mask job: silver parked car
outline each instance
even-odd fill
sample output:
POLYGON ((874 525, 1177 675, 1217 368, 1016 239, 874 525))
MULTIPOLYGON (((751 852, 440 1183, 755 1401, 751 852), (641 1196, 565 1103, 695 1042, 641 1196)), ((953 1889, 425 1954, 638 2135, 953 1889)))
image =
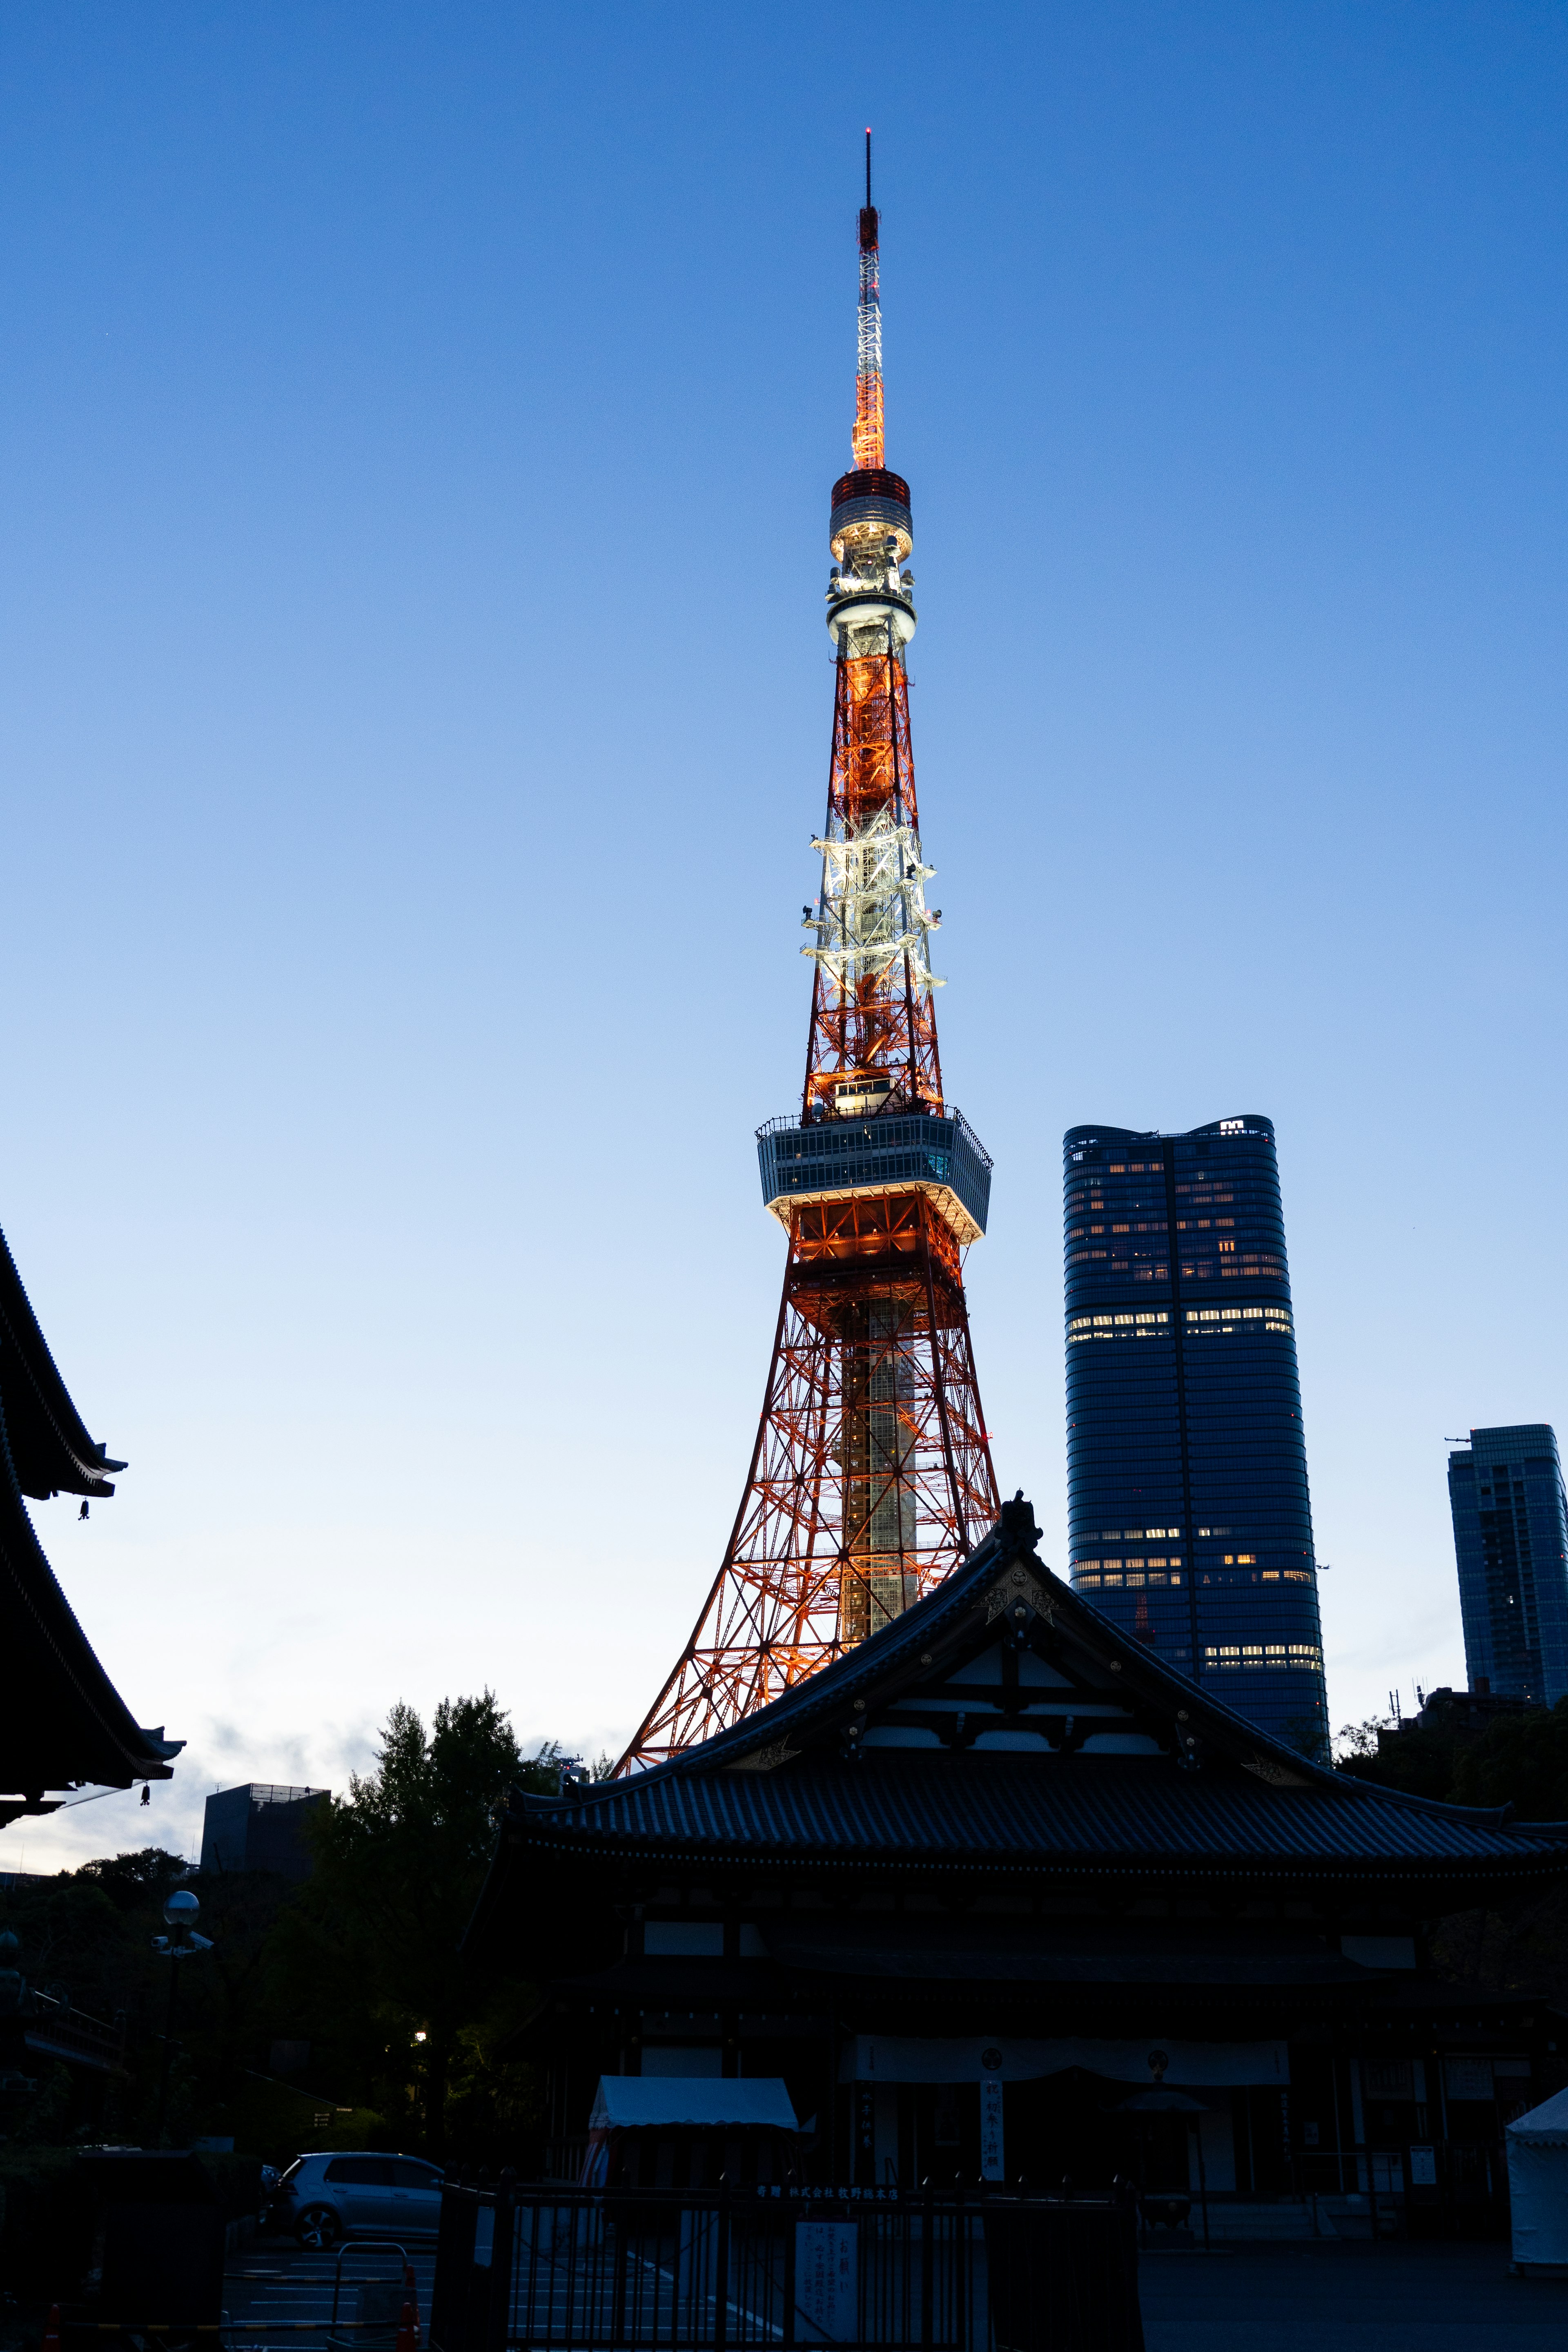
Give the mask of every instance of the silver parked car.
POLYGON ((436 2236, 439 2226, 441 2168, 422 2159, 377 2152, 337 2151, 300 2156, 281 2175, 268 2211, 272 2228, 291 2232, 306 2249, 328 2250, 347 2237, 374 2237, 400 2241, 436 2236))

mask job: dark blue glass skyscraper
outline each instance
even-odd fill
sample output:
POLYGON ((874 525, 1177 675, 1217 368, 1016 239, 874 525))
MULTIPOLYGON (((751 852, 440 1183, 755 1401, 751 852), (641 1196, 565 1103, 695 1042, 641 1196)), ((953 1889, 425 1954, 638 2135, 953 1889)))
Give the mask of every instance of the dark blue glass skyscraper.
POLYGON ((1173 1136, 1083 1126, 1064 1138, 1070 1570, 1074 1586, 1168 1662, 1259 1723, 1312 1753, 1323 1750, 1328 1730, 1315 1562, 1296 1352, 1273 1126, 1253 1114, 1173 1136))
POLYGON ((1472 1429, 1470 1447, 1449 1454, 1449 1483, 1468 1674, 1472 1687, 1549 1706, 1568 1692, 1568 1515, 1554 1432, 1547 1423, 1472 1429))

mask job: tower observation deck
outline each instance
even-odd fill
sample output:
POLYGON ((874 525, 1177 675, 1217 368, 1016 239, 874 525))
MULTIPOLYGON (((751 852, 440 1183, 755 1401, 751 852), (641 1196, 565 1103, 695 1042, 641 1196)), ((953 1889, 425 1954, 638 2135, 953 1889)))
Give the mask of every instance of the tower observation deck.
POLYGON ((910 723, 905 652, 916 628, 910 486, 884 465, 879 215, 871 204, 868 133, 866 203, 859 215, 859 296, 854 466, 832 488, 826 622, 835 648, 835 699, 826 817, 816 839, 820 893, 802 912, 814 984, 799 1110, 766 1121, 757 1137, 763 1202, 789 1235, 784 1286, 755 1445, 730 1540, 687 1647, 618 1766, 624 1771, 661 1761, 764 1706, 901 1612, 953 1570, 997 1517, 999 1503, 973 1360, 963 1276, 963 1252, 986 1230, 992 1161, 942 1087, 931 948, 942 914, 928 908, 910 723))

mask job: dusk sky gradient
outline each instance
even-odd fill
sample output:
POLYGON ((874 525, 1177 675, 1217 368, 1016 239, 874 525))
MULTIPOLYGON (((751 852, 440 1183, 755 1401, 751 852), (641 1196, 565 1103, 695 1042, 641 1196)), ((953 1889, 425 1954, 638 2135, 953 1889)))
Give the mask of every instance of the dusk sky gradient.
POLYGON ((0 1867, 37 1869, 153 1840, 194 1851, 205 1794, 247 1778, 344 1787, 392 1706, 493 1686, 525 1739, 616 1748, 672 1665, 728 1536, 755 1429, 784 1247, 759 1197, 752 1130, 797 1098, 810 984, 798 929, 825 795, 833 678, 823 613, 828 488, 850 460, 860 131, 876 126, 890 462, 912 483, 920 613, 911 699, 949 1089, 996 1158, 990 1232, 967 1265, 978 1368, 1003 1487, 1025 1489, 1065 1570, 1060 1134, 1079 1120, 1179 1129, 1245 1109, 1277 1122, 1335 1725, 1463 1673, 1444 1444, 1476 1423, 1568 1419, 1563 1365, 1563 877, 1568 487, 1568 18, 1557 5, 1114 0, 1092 8, 205 5, 12 2, 0 21, 0 564, 6 1046, 0 1220, 88 1426, 131 1463, 113 1502, 36 1506, 43 1542, 101 1658, 140 1719, 189 1741, 174 1783, 7 1830, 0 1867))

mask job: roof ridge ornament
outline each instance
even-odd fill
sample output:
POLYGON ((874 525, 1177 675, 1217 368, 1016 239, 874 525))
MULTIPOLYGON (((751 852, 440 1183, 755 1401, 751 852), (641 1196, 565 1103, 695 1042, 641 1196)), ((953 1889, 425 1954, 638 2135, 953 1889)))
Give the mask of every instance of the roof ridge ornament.
POLYGON ((1021 1602, 1047 1622, 1054 1622, 1058 1605, 1034 1574, 1024 1565, 1016 1561, 992 1585, 986 1596, 986 1621, 987 1624, 1021 1602))
POLYGON ((802 1752, 793 1746, 787 1737, 764 1744, 727 1764, 723 1769, 732 1771, 769 1772, 802 1752))
POLYGON ((1245 1769, 1272 1787, 1308 1788, 1315 1784, 1304 1775, 1294 1772, 1278 1759, 1258 1751, 1249 1756, 1244 1755, 1236 1759, 1245 1769))
POLYGON ((1021 1486, 1011 1500, 1003 1503, 1000 1515, 1000 1526, 1004 1537, 1024 1549, 1033 1551, 1040 1539, 1042 1531, 1036 1523, 1031 1503, 1025 1499, 1021 1486))

